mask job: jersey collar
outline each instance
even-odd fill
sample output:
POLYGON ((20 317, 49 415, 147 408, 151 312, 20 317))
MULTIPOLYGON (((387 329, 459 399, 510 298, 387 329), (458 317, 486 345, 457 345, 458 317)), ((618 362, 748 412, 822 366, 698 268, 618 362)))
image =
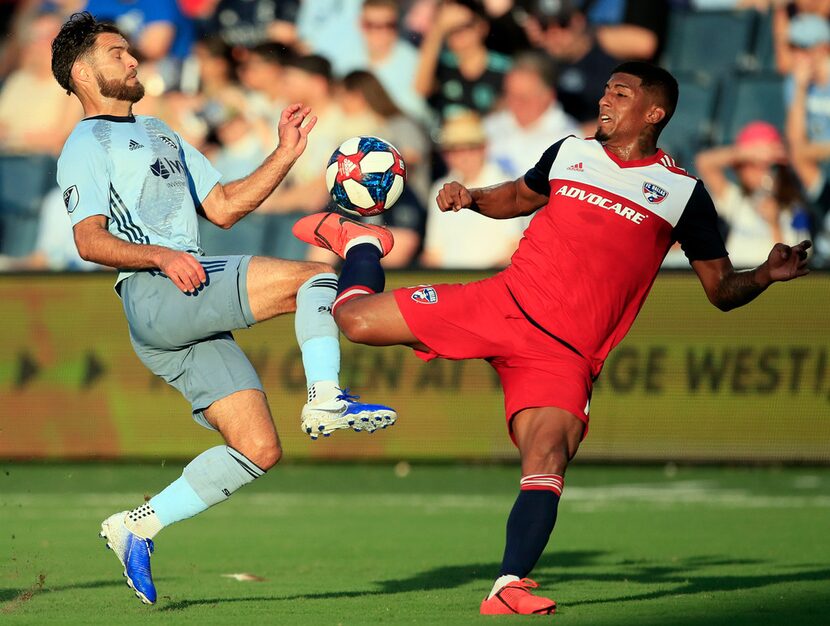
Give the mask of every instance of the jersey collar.
POLYGON ((658 148, 656 153, 653 155, 642 159, 625 161, 622 160, 603 145, 601 144, 605 154, 621 168, 641 167, 651 165, 659 162, 665 155, 662 149, 658 148))
POLYGON ((99 115, 86 118, 84 120, 102 120, 114 122, 130 123, 134 123, 136 120, 134 115, 130 114, 125 116, 103 115, 99 115))

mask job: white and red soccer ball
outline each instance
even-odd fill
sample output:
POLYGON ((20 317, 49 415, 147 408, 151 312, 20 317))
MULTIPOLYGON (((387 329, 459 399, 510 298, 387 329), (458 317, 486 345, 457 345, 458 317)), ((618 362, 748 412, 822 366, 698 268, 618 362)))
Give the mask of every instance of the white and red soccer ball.
POLYGON ((370 136, 361 136, 351 138, 342 143, 334 152, 329 160, 326 172, 326 183, 334 202, 346 212, 362 216, 371 216, 380 214, 390 208, 399 198, 403 190, 406 179, 406 167, 400 154, 394 146, 382 139, 370 136))

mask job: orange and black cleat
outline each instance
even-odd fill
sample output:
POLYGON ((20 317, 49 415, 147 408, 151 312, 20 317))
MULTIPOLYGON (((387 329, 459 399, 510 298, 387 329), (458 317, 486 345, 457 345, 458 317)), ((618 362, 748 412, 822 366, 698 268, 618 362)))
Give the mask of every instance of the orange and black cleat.
POLYGON ((551 615, 555 613, 556 603, 551 599, 533 595, 530 590, 538 587, 536 581, 526 578, 517 581, 509 582, 493 595, 483 600, 480 607, 480 614, 485 615, 516 614, 529 615, 533 614, 542 615, 551 615))
POLYGON ((387 255, 394 245, 394 237, 388 229, 380 226, 364 224, 333 212, 324 212, 310 215, 298 220, 293 227, 292 231, 295 237, 307 243, 332 251, 340 257, 345 258, 346 249, 349 243, 358 238, 372 238, 378 241, 382 252, 381 256, 387 255))

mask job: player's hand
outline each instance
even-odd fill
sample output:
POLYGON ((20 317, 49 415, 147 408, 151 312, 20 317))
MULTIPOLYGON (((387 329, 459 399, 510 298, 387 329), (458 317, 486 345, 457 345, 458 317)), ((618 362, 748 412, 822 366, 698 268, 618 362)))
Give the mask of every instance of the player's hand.
POLYGON ((278 125, 279 144, 278 149, 286 152, 295 161, 304 151, 307 145, 307 138, 317 121, 317 116, 309 116, 311 111, 310 107, 304 107, 300 102, 288 106, 282 111, 278 125))
POLYGON ((442 212, 451 211, 457 212, 463 208, 469 208, 473 203, 472 195, 469 190, 459 183, 453 181, 443 185, 437 196, 437 203, 439 208, 442 212))
POLYGON ((162 253, 158 266, 161 271, 180 289, 186 293, 194 293, 205 284, 207 277, 204 268, 192 254, 185 252, 173 250, 168 250, 162 253))
POLYGON ((812 245, 808 239, 794 246, 789 246, 781 243, 775 244, 770 253, 766 262, 770 280, 774 282, 779 281, 787 281, 808 274, 807 261, 807 251, 812 245))

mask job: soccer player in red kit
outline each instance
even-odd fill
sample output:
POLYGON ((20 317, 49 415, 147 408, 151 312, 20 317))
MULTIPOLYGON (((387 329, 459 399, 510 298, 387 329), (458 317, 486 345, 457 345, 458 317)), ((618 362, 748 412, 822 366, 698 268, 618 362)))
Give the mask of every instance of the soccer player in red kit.
POLYGON ((712 304, 724 311, 747 304, 773 283, 806 275, 808 240, 791 247, 776 243, 765 262, 754 270, 735 272, 717 228, 716 210, 702 183, 682 170, 657 145, 658 136, 673 114, 678 100, 678 82, 664 69, 638 61, 617 66, 599 103, 598 129, 593 139, 568 137, 552 145, 523 178, 481 189, 467 189, 454 181, 443 186, 436 201, 442 211, 472 210, 497 220, 535 214, 507 269, 489 278, 468 284, 421 286, 382 293, 385 279, 379 261, 394 243, 384 228, 362 225, 332 213, 307 216, 295 226, 295 235, 306 241, 335 251, 345 259, 333 312, 341 331, 353 342, 371 345, 403 344, 413 347, 421 358, 486 359, 497 370, 503 387, 508 430, 521 455, 521 490, 507 522, 506 544, 500 575, 479 609, 484 614, 551 614, 556 602, 530 593, 537 584, 527 578, 543 551, 554 525, 566 469, 587 429, 591 390, 609 352, 622 340, 640 310, 669 248, 678 240, 712 304))

